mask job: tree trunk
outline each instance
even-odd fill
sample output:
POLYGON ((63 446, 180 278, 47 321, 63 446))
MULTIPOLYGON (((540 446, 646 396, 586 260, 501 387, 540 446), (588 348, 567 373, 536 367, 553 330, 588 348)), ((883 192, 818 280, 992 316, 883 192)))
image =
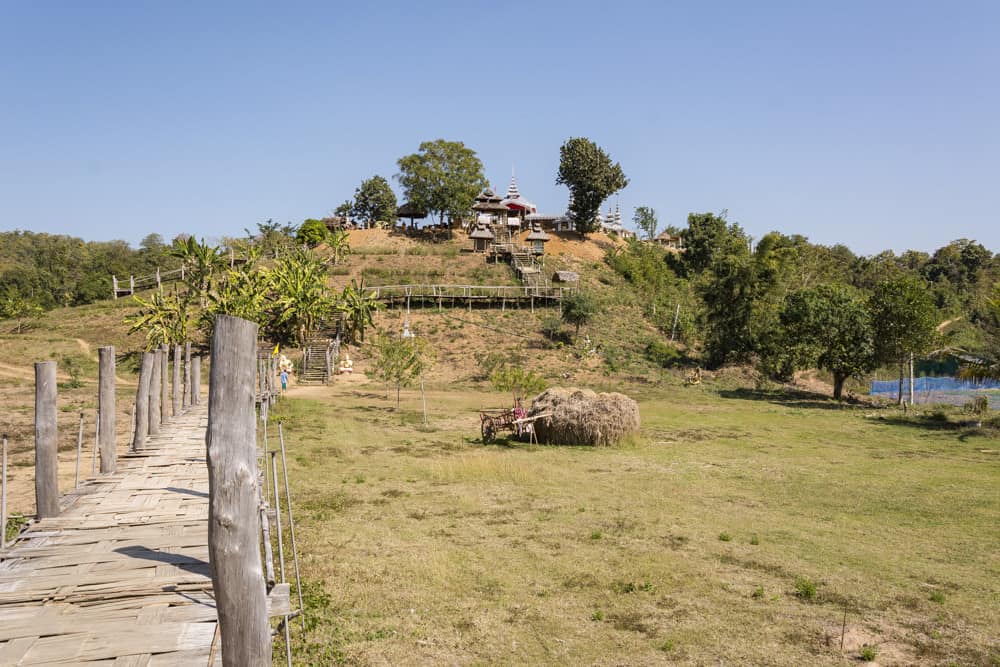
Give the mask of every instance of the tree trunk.
POLYGON ((904 394, 903 394, 905 370, 905 361, 901 358, 899 361, 899 370, 898 393, 897 405, 902 405, 904 401, 904 394))
POLYGON ((914 402, 914 357, 913 353, 910 353, 909 358, 909 402, 912 406, 914 402))
POLYGON ((847 377, 845 374, 834 373, 834 383, 833 398, 836 400, 841 400, 842 396, 843 387, 847 377))
POLYGON ((401 383, 397 381, 396 386, 397 393, 396 400, 396 408, 398 409, 400 405, 400 399, 401 383))

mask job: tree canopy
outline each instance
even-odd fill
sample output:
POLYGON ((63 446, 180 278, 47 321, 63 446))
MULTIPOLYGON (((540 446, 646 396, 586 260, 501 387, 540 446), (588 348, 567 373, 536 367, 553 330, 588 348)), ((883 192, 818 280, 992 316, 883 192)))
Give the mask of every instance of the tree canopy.
POLYGON ((645 234, 647 239, 651 240, 655 238, 658 226, 658 218, 655 210, 650 207, 642 206, 637 208, 633 217, 633 221, 637 228, 645 234))
POLYGON ((387 180, 381 176, 376 175, 363 181, 355 191, 352 212, 353 216, 365 222, 368 227, 379 226, 389 226, 394 223, 397 206, 397 199, 387 180))
POLYGON ((395 176, 404 191, 406 200, 416 207, 437 216, 442 223, 447 219, 453 222, 468 214, 479 192, 487 186, 482 164, 475 152, 462 143, 440 139, 433 141, 423 142, 416 153, 398 159, 399 173, 395 176))
POLYGON ((570 211, 578 231, 585 233, 594 231, 597 227, 597 214, 603 202, 613 194, 625 188, 629 182, 619 163, 612 161, 609 155, 592 141, 586 138, 570 138, 560 147, 560 161, 556 183, 567 185, 572 197, 570 211))

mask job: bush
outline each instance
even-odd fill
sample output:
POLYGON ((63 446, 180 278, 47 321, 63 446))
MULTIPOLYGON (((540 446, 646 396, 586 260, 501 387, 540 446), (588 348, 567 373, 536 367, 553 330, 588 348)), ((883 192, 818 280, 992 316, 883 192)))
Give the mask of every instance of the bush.
POLYGON ((796 579, 795 586, 795 595, 803 600, 810 601, 815 598, 817 591, 816 584, 806 577, 800 577, 796 579))
POLYGON ((866 662, 870 662, 874 661, 877 656, 878 651, 876 647, 868 645, 866 645, 861 648, 860 655, 861 659, 866 662))
POLYGON ((682 357, 681 353, 675 348, 668 344, 658 340, 653 340, 647 346, 645 352, 647 358, 655 364, 663 368, 667 368, 679 365, 682 357))
POLYGON ((966 413, 971 414, 981 420, 989 413, 989 399, 985 396, 977 396, 966 403, 963 408, 966 413))

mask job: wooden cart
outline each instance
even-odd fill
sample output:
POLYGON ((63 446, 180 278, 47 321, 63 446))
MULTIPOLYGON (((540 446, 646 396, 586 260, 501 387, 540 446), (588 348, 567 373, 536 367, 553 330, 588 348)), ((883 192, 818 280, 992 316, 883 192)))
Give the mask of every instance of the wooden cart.
POLYGON ((482 440, 485 445, 494 441, 500 431, 508 431, 518 437, 528 436, 528 441, 537 444, 534 427, 534 421, 551 416, 551 413, 546 413, 518 418, 514 409, 504 410, 480 410, 482 440))

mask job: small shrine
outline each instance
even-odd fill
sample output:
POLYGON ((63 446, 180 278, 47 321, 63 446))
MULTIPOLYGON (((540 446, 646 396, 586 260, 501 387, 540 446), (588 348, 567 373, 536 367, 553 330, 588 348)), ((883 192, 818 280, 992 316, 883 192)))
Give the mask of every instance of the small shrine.
POLYGON ((544 248, 545 244, 550 238, 546 232, 542 230, 541 225, 536 223, 532 225, 530 233, 526 236, 525 241, 529 244, 529 248, 532 255, 539 256, 544 256, 545 252, 544 248))

